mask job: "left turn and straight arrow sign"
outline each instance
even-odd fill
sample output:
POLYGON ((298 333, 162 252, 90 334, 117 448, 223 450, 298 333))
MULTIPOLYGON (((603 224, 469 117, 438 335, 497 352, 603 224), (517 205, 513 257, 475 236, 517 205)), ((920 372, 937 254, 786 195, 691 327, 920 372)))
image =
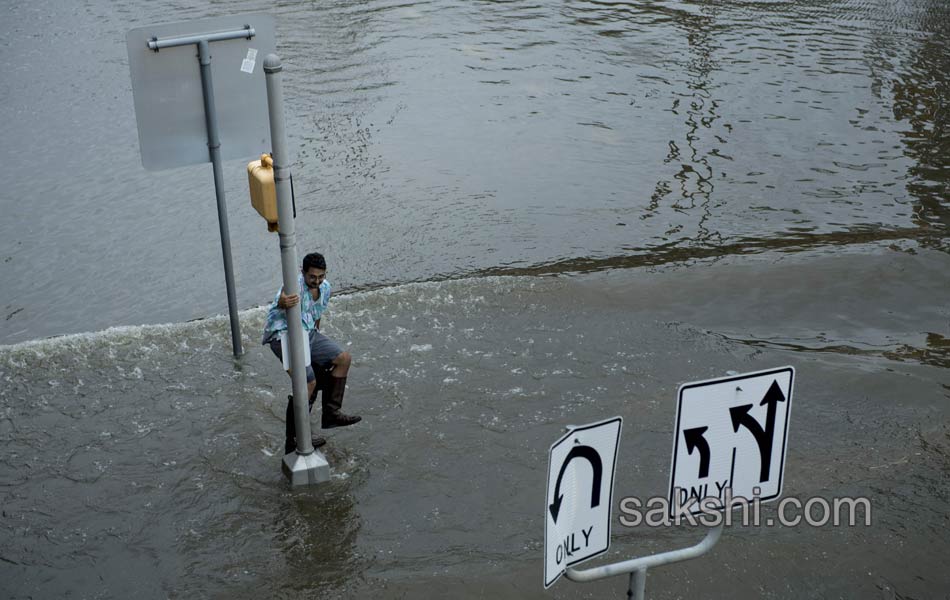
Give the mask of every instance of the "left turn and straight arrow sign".
POLYGON ((669 493, 671 518, 677 506, 686 507, 691 514, 702 513, 701 500, 708 498, 724 505, 729 497, 765 501, 777 499, 781 493, 793 386, 794 370, 791 366, 684 384, 679 388, 669 493))
POLYGON ((622 422, 621 416, 584 426, 573 427, 550 447, 545 523, 545 588, 551 586, 567 568, 604 552, 609 548, 610 534, 610 522, 614 474, 622 422))

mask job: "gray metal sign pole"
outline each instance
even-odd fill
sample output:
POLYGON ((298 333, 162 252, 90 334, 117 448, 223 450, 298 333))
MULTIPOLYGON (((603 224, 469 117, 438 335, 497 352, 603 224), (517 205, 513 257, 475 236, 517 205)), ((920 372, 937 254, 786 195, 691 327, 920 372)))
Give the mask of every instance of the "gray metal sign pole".
POLYGON ((235 357, 243 354, 234 280, 228 221, 220 152, 220 145, 211 71, 211 58, 208 40, 202 39, 198 44, 199 56, 210 158, 212 163, 218 215, 220 237, 223 257, 233 352, 235 357))
POLYGON ((220 236, 222 250, 230 320, 233 354, 238 357, 243 354, 234 281, 231 249, 221 159, 217 117, 211 71, 210 42, 253 37, 255 33, 253 28, 248 26, 243 29, 160 39, 156 38, 149 40, 148 47, 156 52, 161 49, 187 45, 197 45, 200 68, 209 154, 213 168, 220 236))
MULTIPOLYGON (((279 239, 284 293, 290 295, 310 292, 299 288, 295 228, 290 186, 290 163, 284 126, 281 76, 282 66, 278 55, 269 54, 264 60, 274 173, 277 200, 279 239)), ((297 452, 286 455, 283 460, 282 469, 293 485, 313 484, 329 480, 329 466, 323 455, 312 447, 305 364, 304 344, 309 342, 305 338, 301 320, 301 302, 287 310, 288 336, 290 356, 297 452)))

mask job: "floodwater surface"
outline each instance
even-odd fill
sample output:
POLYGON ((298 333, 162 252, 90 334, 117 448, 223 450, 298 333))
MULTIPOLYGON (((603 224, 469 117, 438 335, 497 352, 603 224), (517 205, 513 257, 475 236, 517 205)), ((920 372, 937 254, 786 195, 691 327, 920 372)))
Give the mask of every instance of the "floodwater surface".
POLYGON ((783 496, 869 499, 871 525, 729 526, 716 548, 699 560, 649 571, 647 593, 651 598, 937 598, 946 596, 950 490, 950 273, 947 103, 950 96, 950 5, 939 0, 760 2, 296 2, 196 2, 184 7, 137 1, 38 2, 11 5, 0 27, 0 176, 0 585, 0 597, 623 598, 626 578, 542 588, 547 451, 567 426, 624 416, 614 496, 612 546, 594 565, 691 545, 703 536, 702 528, 625 526, 618 520, 620 499, 666 494, 678 387, 685 382, 790 365, 796 369, 783 496), (323 251, 336 292, 323 327, 355 356, 344 407, 365 417, 358 426, 326 432, 332 479, 321 486, 291 489, 280 470, 287 377, 260 339, 266 308, 280 282, 278 241, 249 205, 244 161, 224 165, 245 356, 232 358, 210 166, 151 173, 141 168, 124 40, 129 28, 243 12, 271 12, 276 18, 298 210, 298 251, 323 251))

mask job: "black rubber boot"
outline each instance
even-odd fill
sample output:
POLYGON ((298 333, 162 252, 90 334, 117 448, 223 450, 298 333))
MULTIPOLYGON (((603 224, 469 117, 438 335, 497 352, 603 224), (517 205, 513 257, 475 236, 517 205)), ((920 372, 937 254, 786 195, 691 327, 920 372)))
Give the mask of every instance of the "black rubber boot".
MULTIPOLYGON (((285 455, 296 451, 295 429, 293 409, 293 396, 288 394, 288 402, 285 417, 285 455)), ((326 445, 326 438, 313 436, 311 442, 315 449, 326 445)), ((309 407, 311 411, 315 399, 315 395, 309 402, 309 407)))
POLYGON ((341 412, 343 398, 345 391, 346 377, 339 378, 335 377, 330 377, 328 386, 323 390, 322 407, 323 410, 321 419, 322 427, 328 429, 337 427, 353 425, 361 421, 361 417, 354 415, 347 415, 341 412))
POLYGON ((324 368, 320 367, 314 369, 315 373, 315 382, 314 389, 309 399, 309 403, 311 407, 315 402, 318 394, 322 390, 326 396, 328 387, 331 383, 330 381, 331 377, 330 372, 324 368))

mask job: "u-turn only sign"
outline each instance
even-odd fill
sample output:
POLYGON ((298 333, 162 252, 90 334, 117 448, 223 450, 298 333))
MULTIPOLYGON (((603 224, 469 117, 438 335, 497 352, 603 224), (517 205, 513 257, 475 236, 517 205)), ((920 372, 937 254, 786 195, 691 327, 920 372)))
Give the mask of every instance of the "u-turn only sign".
POLYGON ((605 421, 573 428, 550 447, 545 514, 545 559, 544 580, 545 588, 550 587, 567 568, 607 551, 610 539, 610 522, 614 476, 622 421, 620 416, 605 421))

